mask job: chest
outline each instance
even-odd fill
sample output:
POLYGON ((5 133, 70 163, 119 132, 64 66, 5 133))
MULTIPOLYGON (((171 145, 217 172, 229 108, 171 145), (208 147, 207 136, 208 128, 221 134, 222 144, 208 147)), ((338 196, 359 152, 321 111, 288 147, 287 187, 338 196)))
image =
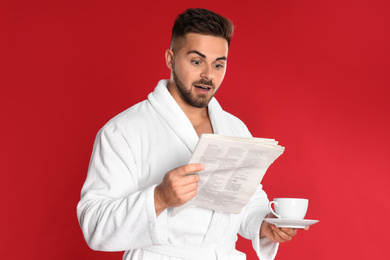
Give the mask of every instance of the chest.
POLYGON ((212 125, 210 120, 209 117, 204 117, 206 118, 196 119, 190 119, 192 125, 196 132, 198 136, 199 138, 201 134, 210 134, 214 133, 212 125))

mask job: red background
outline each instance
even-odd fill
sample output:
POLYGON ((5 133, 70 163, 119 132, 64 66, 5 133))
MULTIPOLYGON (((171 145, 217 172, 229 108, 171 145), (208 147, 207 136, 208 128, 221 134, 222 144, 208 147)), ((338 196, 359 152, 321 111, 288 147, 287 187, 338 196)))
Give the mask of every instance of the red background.
MULTIPOLYGON (((249 2, 203 1, 43 1, 1 0, 0 5, 0 51, 1 185, 1 230, 0 259, 121 259, 121 253, 104 253, 91 251, 84 242, 76 217, 76 206, 85 177, 95 135, 105 122, 118 113, 144 99, 154 88, 159 79, 169 77, 169 70, 165 67, 164 52, 169 45, 171 27, 175 16, 186 8, 199 6, 209 8, 230 18, 237 25, 230 51, 227 75, 217 98, 225 109, 244 120, 254 136, 276 138, 287 150, 270 168, 262 182, 269 197, 305 197, 311 200, 306 218, 321 220, 307 232, 302 231, 290 242, 281 245, 276 259, 389 259, 388 234, 389 207, 390 139, 389 71, 390 21, 387 1, 359 1, 265 0, 249 2)), ((256 259, 249 243, 240 239, 238 248, 246 251, 249 259, 256 259)))

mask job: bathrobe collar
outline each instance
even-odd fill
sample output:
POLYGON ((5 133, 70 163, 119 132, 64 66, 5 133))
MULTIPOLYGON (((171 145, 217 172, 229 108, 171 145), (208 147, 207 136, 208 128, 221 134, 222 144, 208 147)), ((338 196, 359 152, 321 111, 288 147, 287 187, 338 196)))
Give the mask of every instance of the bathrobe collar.
MULTIPOLYGON (((168 80, 160 80, 153 93, 149 93, 148 99, 155 110, 171 128, 176 134, 186 145, 191 152, 193 152, 199 139, 197 134, 189 119, 188 118, 174 99, 169 92, 167 88, 168 80)), ((223 110, 217 101, 213 96, 208 105, 208 110, 213 130, 215 134, 223 134, 227 135, 229 134, 226 128, 225 116, 223 110)))

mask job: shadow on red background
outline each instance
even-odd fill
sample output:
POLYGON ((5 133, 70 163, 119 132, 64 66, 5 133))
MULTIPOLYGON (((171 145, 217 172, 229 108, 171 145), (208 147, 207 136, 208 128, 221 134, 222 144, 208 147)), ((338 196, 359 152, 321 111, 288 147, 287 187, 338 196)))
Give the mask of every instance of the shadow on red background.
MULTIPOLYGON (((383 224, 390 216, 388 201, 390 131, 389 48, 389 7, 386 1, 259 1, 255 3, 228 4, 222 1, 164 2, 159 3, 116 1, 1 1, 0 6, 0 44, 1 158, 0 169, 2 176, 2 239, 0 254, 1 259, 121 259, 121 253, 92 252, 84 241, 76 219, 76 206, 85 177, 94 138, 101 126, 113 116, 145 98, 154 88, 159 79, 170 76, 164 61, 164 50, 169 47, 171 25, 176 15, 188 7, 207 7, 232 19, 236 28, 230 51, 228 73, 217 98, 225 109, 244 120, 254 136, 276 138, 287 150, 271 167, 262 181, 269 197, 305 197, 311 199, 307 218, 321 220, 307 232, 301 231, 293 241, 281 245, 276 259, 388 259, 390 255, 383 224)), ((256 259, 249 242, 239 239, 238 248, 246 252, 249 259, 256 259)))

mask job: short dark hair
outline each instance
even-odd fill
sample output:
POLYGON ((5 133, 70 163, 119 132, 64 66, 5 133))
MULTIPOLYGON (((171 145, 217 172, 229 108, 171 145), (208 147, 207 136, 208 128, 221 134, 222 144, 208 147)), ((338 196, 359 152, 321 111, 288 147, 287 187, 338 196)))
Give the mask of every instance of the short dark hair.
POLYGON ((172 30, 171 44, 178 38, 183 37, 189 33, 196 33, 205 35, 209 35, 223 38, 227 40, 229 47, 234 28, 233 23, 228 19, 212 11, 206 9, 198 8, 188 9, 182 13, 178 15, 174 23, 172 30))

